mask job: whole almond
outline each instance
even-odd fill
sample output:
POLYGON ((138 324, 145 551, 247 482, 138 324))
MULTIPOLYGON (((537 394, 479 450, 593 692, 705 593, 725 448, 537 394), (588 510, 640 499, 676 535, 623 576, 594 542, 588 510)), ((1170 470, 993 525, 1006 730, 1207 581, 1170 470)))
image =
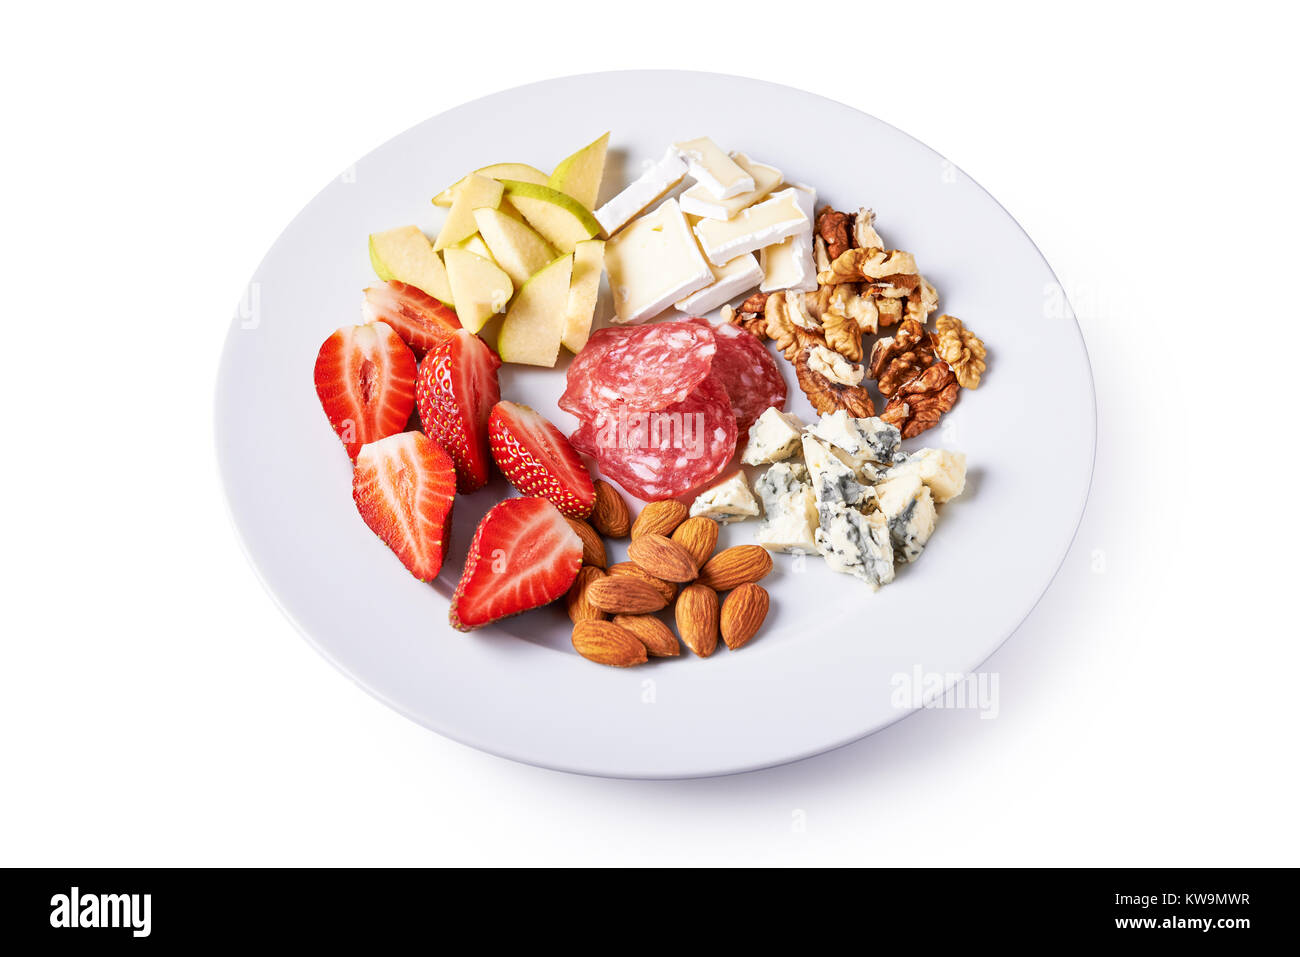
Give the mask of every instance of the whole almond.
POLYGON ((631 527, 631 537, 635 539, 644 534, 653 533, 668 536, 688 517, 688 507, 672 498, 647 504, 631 527))
POLYGON ((584 565, 580 568, 576 578, 566 595, 566 610, 571 620, 575 623, 588 620, 605 620, 606 613, 592 605, 587 596, 588 587, 593 582, 607 576, 599 567, 584 565))
POLYGON ((619 492, 606 481, 598 479, 593 482, 595 490, 594 506, 589 521, 603 536, 616 539, 628 536, 631 526, 631 517, 628 507, 619 492))
POLYGON ((642 614, 657 611, 667 604, 664 594, 652 584, 638 577, 624 574, 616 574, 591 582, 586 591, 586 599, 598 609, 613 614, 642 614))
POLYGON ((724 550, 710 559, 700 571, 699 582, 719 591, 727 591, 745 583, 759 581, 771 571, 772 560, 767 550, 760 545, 738 545, 724 550))
POLYGON ((602 539, 595 529, 585 521, 565 516, 568 522, 581 539, 583 544, 582 565, 604 569, 607 564, 606 550, 602 539))
POLYGON ((675 604, 675 618, 679 635, 684 643, 699 657, 708 657, 716 648, 719 629, 719 608, 718 595, 712 588, 695 582, 683 589, 675 604))
POLYGON ((770 600, 767 591, 753 582, 740 585, 728 594, 722 604, 720 616, 720 629, 722 638, 729 649, 736 650, 743 646, 757 633, 768 613, 770 600))
POLYGON ((660 619, 652 615, 619 615, 614 618, 614 623, 632 633, 641 641, 649 655, 655 657, 670 657, 680 655, 680 643, 669 627, 660 619))
POLYGON ((671 539, 684 547, 690 552, 698 567, 703 567, 711 556, 716 545, 719 534, 719 526, 715 521, 705 516, 695 516, 687 519, 672 532, 671 539))
POLYGON ((610 566, 607 570, 610 575, 628 575, 637 577, 650 583, 663 594, 665 604, 670 603, 677 595, 677 585, 657 578, 651 575, 631 561, 624 561, 610 566))
POLYGON ((646 533, 632 540, 628 548, 628 556, 635 564, 654 577, 671 582, 689 582, 698 575, 699 569, 691 553, 682 545, 658 533, 646 533))
POLYGON ((626 667, 647 662, 646 648, 634 634, 608 621, 581 621, 574 626, 571 640, 576 651, 585 658, 601 664, 618 667, 626 667))

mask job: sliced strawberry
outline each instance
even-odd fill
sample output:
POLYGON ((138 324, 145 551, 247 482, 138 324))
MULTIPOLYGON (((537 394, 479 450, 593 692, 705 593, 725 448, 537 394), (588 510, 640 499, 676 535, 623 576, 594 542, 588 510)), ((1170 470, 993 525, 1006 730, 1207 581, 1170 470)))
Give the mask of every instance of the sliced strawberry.
POLYGON ((493 458, 500 470, 522 495, 547 497, 563 514, 584 519, 591 513, 595 496, 592 479, 578 453, 558 428, 530 407, 508 401, 500 401, 493 407, 489 421, 489 442, 493 458))
POLYGON ((344 443, 349 457, 354 460, 363 445, 403 431, 415 404, 416 360, 411 351, 393 329, 383 322, 371 322, 363 325, 344 327, 333 333, 320 348, 314 368, 315 387, 327 418, 344 443))
POLYGON ((559 510, 546 498, 526 497, 508 499, 493 507, 479 524, 469 550, 464 570, 452 599, 449 618, 453 627, 465 631, 538 607, 562 597, 576 578, 582 559, 582 541, 559 510))
POLYGON ((500 395, 497 373, 502 361, 481 339, 466 330, 458 329, 437 343, 420 363, 416 386, 417 403, 424 431, 448 452, 456 466, 458 491, 471 492, 486 484, 489 469, 488 418, 500 395))
POLYGON ((366 288, 362 315, 369 321, 383 321, 389 324, 420 358, 438 341, 461 326, 455 310, 416 287, 394 281, 366 288))
POLYGON ((391 549, 414 576, 423 581, 430 581, 437 576, 443 563, 455 490, 455 470, 451 459, 436 443, 419 432, 404 432, 364 445, 357 458, 353 480, 353 495, 357 508, 368 527, 391 549))

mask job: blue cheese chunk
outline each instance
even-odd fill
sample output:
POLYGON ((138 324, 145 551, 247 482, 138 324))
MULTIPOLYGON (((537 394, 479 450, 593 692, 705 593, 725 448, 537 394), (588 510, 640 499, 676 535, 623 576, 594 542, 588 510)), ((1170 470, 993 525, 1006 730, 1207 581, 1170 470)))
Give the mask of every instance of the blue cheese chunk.
POLYGON ((833 413, 823 414, 818 422, 809 427, 808 431, 821 440, 841 450, 854 459, 889 466, 902 461, 906 456, 901 450, 901 435, 898 429, 877 417, 865 418, 854 418, 842 409, 833 413))
POLYGON ((895 557, 899 562, 915 562, 919 557, 934 530, 937 516, 931 491, 914 473, 878 484, 875 489, 880 510, 886 521, 895 557))
POLYGON ((935 503, 943 504, 961 494, 964 489, 966 474, 966 457, 965 453, 926 448, 910 454, 905 461, 888 470, 883 477, 886 481, 914 474, 931 492, 935 503))
POLYGON ((887 522, 883 514, 878 512, 867 515, 849 506, 841 504, 828 510, 822 510, 820 527, 815 531, 815 541, 818 550, 833 570, 855 576, 870 585, 874 590, 894 579, 894 554, 887 522))
POLYGON ((797 482, 792 490, 782 495, 770 504, 765 501, 766 518, 756 534, 756 542, 772 551, 793 553, 812 554, 817 552, 816 533, 818 525, 818 515, 816 503, 811 487, 807 483, 797 482))
POLYGON ((782 461, 794 454, 800 447, 802 423, 795 416, 782 412, 774 406, 764 411, 751 427, 747 444, 742 455, 742 460, 745 464, 757 466, 782 461))
POLYGON ((853 467, 832 448, 806 432, 801 440, 805 459, 822 524, 826 523, 826 515, 839 506, 845 506, 864 511, 871 509, 875 493, 871 487, 860 482, 853 467))
POLYGON ((723 524, 755 517, 760 514, 759 504, 747 485, 743 471, 736 474, 701 493, 695 500, 688 511, 691 516, 704 516, 723 524))
POLYGON ((812 489, 809 485, 809 474, 807 468, 799 463, 782 462, 774 464, 755 480, 754 491, 762 502, 765 513, 770 515, 774 510, 779 500, 803 488, 812 489))

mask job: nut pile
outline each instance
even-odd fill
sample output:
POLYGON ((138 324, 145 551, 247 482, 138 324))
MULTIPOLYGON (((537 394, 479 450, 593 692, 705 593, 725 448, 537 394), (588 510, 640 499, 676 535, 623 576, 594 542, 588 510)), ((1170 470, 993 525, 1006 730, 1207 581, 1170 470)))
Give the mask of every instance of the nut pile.
POLYGON ((874 227, 874 211, 865 208, 852 215, 825 206, 817 215, 813 233, 819 288, 809 292, 784 291, 750 296, 736 311, 724 306, 724 317, 761 338, 771 338, 794 366, 798 383, 818 413, 832 413, 841 409, 857 419, 875 416, 875 404, 865 382, 875 381, 885 404, 880 416, 910 438, 931 428, 955 405, 960 388, 977 388, 987 363, 984 343, 954 316, 939 315, 931 332, 924 327, 938 307, 938 292, 920 273, 912 253, 888 248, 874 227), (897 325, 895 336, 878 338, 868 350, 862 340, 897 325))
POLYGON ((719 532, 718 523, 704 516, 689 517, 687 506, 673 499, 649 503, 632 523, 626 504, 616 490, 603 480, 596 480, 596 506, 588 522, 569 520, 584 542, 583 565, 565 600, 573 627, 572 644, 579 654, 600 664, 623 667, 644 663, 651 657, 679 656, 683 642, 697 657, 711 656, 720 638, 729 649, 739 649, 754 637, 768 614, 770 596, 758 583, 772 570, 772 560, 767 550, 760 545, 739 545, 715 553, 719 532), (608 565, 603 539, 631 536, 627 561, 608 565), (671 606, 676 632, 657 614, 671 606))

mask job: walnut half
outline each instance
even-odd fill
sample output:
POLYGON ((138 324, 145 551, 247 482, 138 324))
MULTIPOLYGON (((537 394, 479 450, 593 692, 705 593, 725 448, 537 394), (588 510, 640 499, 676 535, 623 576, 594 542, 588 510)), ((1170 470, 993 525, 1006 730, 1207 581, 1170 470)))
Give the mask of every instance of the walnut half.
POLYGON ((945 314, 937 318, 935 324, 936 341, 935 351, 953 370, 957 380, 963 388, 976 389, 986 368, 986 350, 983 342, 956 317, 945 314))
POLYGON ((844 408, 851 416, 864 418, 874 415, 874 406, 867 388, 861 384, 866 371, 863 366, 852 362, 828 345, 823 328, 809 312, 803 294, 787 291, 774 293, 767 298, 765 311, 767 332, 795 368, 798 383, 818 413, 830 413, 844 408))
POLYGON ((832 413, 840 409, 845 409, 852 418, 868 418, 876 414, 868 389, 859 384, 838 381, 839 377, 853 380, 855 370, 859 373, 863 371, 861 366, 851 364, 823 345, 811 341, 794 356, 793 362, 799 384, 817 413, 832 413), (842 374, 837 374, 835 359, 846 368, 842 374), (822 368, 831 371, 835 379, 823 374, 822 368))
POLYGON ((931 337, 917 321, 909 319, 903 322, 894 336, 878 339, 871 350, 868 363, 868 375, 875 380, 882 395, 889 399, 906 382, 918 375, 934 364, 936 359, 931 337))
POLYGON ((903 438, 910 438, 920 434, 935 426, 944 413, 952 409, 957 400, 960 386, 952 369, 945 362, 936 362, 921 373, 902 385, 889 400, 880 416, 882 420, 900 429, 903 438))

